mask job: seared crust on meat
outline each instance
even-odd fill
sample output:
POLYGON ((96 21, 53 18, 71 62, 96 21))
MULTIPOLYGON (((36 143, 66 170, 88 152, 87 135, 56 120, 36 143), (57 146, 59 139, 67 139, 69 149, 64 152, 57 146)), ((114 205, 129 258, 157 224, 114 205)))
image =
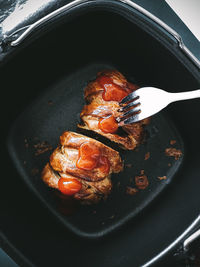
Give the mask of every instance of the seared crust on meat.
POLYGON ((97 203, 100 199, 105 199, 111 191, 112 187, 112 183, 110 177, 112 172, 120 172, 123 168, 123 163, 118 152, 91 138, 72 132, 65 131, 60 138, 60 143, 61 145, 54 150, 50 157, 50 161, 45 166, 42 172, 42 179, 48 186, 53 188, 58 189, 58 182, 60 177, 67 178, 72 178, 76 179, 81 182, 82 186, 81 190, 72 197, 78 200, 84 204, 97 203), (110 172, 106 175, 98 167, 94 169, 89 171, 80 169, 76 167, 76 162, 78 158, 78 150, 81 145, 86 142, 94 143, 101 151, 102 155, 106 156, 109 160, 110 164, 110 172))
POLYGON ((82 182, 82 188, 79 192, 75 194, 74 198, 81 201, 83 203, 84 201, 84 204, 97 203, 102 199, 104 199, 105 200, 111 191, 112 189, 112 183, 110 177, 110 175, 103 180, 98 182, 82 182))
POLYGON ((58 189, 58 180, 59 180, 61 176, 65 178, 74 178, 81 182, 82 183, 82 187, 80 191, 74 195, 74 198, 80 201, 84 204, 88 204, 95 203, 99 202, 102 199, 106 199, 106 198, 111 191, 112 187, 111 178, 110 180, 110 175, 105 178, 104 180, 97 182, 92 182, 84 181, 75 176, 73 176, 69 174, 60 173, 60 174, 56 173, 50 165, 51 164, 47 163, 44 168, 42 172, 42 178, 45 183, 50 187, 53 188, 58 189))
MULTIPOLYGON (((122 128, 124 132, 123 136, 117 133, 105 133, 98 127, 99 119, 106 116, 113 115, 116 119, 120 114, 119 109, 120 107, 118 101, 106 101, 102 98, 102 94, 104 90, 100 85, 96 79, 88 84, 84 91, 84 94, 87 105, 84 106, 80 116, 83 124, 79 124, 78 127, 83 129, 90 130, 94 131, 110 140, 119 144, 125 149, 132 150, 141 142, 143 135, 144 129, 144 125, 149 124, 149 119, 144 120, 130 125, 123 126, 122 128)), ((119 72, 115 70, 107 70, 98 73, 97 78, 101 76, 106 76, 112 79, 112 82, 122 87, 122 88, 126 88, 132 91, 136 90, 139 87, 135 85, 128 82, 124 76, 119 72)))
POLYGON ((82 119, 84 121, 84 125, 80 125, 79 123, 78 127, 86 130, 90 130, 94 131, 99 134, 107 138, 112 141, 117 143, 121 145, 122 148, 130 150, 133 150, 136 146, 138 144, 136 140, 133 135, 134 134, 129 134, 126 136, 121 136, 117 134, 105 133, 99 129, 98 125, 99 121, 99 118, 96 118, 92 116, 83 116, 82 119))
POLYGON ((43 169, 42 174, 42 178, 43 180, 49 187, 58 189, 58 181, 60 177, 59 176, 52 168, 48 162, 43 169))
MULTIPOLYGON (((106 70, 97 73, 97 77, 102 76, 107 76, 112 79, 114 83, 120 86, 124 87, 128 87, 130 86, 130 82, 129 84, 126 79, 121 73, 116 70, 106 70)), ((91 98, 95 98, 96 97, 91 95, 93 95, 103 91, 103 89, 96 80, 91 82, 90 82, 85 89, 84 92, 85 99, 90 102, 91 102, 91 98)))
POLYGON ((100 148, 102 154, 108 158, 110 162, 110 173, 112 172, 117 173, 123 170, 123 164, 119 154, 120 153, 111 148, 94 139, 87 137, 83 135, 72 132, 67 131, 65 132, 64 132, 60 138, 60 142, 62 146, 68 149, 70 148, 73 149, 77 149, 84 143, 88 141, 91 143, 93 143, 98 147, 100 148))

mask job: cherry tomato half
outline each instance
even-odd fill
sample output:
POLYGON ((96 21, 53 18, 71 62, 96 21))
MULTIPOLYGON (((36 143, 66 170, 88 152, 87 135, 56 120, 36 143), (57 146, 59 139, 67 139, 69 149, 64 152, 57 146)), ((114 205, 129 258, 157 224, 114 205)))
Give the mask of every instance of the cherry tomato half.
POLYGON ((101 118, 99 121, 98 125, 99 129, 100 129, 104 132, 107 133, 115 133, 118 129, 118 124, 114 117, 115 116, 109 116, 105 118, 101 118))
POLYGON ((86 142, 82 144, 79 149, 79 157, 76 163, 77 168, 83 169, 86 170, 91 170, 95 168, 98 162, 98 159, 101 153, 100 149, 96 146, 93 144, 89 142, 86 142))
POLYGON ((113 83, 111 78, 104 76, 100 76, 97 80, 102 87, 103 87, 104 91, 102 95, 103 99, 106 101, 115 101, 119 102, 131 92, 129 89, 125 89, 116 84, 113 83))
POLYGON ((82 186, 81 182, 80 182, 77 180, 73 178, 65 178, 61 177, 58 182, 58 187, 61 192, 66 195, 71 195, 69 196, 73 195, 81 190, 82 186))

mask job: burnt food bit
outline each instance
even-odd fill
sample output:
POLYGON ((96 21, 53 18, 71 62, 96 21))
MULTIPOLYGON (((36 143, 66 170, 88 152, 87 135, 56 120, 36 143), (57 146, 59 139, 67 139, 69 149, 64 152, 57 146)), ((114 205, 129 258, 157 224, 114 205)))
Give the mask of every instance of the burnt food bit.
POLYGON ((145 158, 143 159, 148 160, 150 157, 150 152, 148 152, 145 154, 145 158))
POLYGON ((48 103, 49 106, 53 105, 53 101, 51 100, 49 100, 48 103))
POLYGON ((130 195, 135 195, 138 191, 138 189, 133 187, 127 186, 126 191, 127 194, 130 195))
POLYGON ((166 180, 167 178, 167 176, 161 176, 163 177, 158 177, 159 180, 166 180))
POLYGON ((126 168, 131 168, 132 166, 132 164, 128 163, 126 164, 125 165, 126 168))
POLYGON ((36 156, 40 155, 48 151, 53 149, 51 145, 46 141, 42 141, 44 142, 40 142, 34 145, 35 151, 36 149, 35 156, 36 156))
POLYGON ((176 140, 170 140, 170 145, 174 145, 176 142, 176 140))
POLYGON ((135 177, 135 185, 136 183, 137 188, 142 189, 142 190, 148 187, 149 183, 147 176, 143 174, 144 175, 136 176, 135 177))
POLYGON ((141 172, 141 175, 144 175, 144 170, 141 170, 140 174, 141 172))
POLYGON ((166 148, 165 150, 165 154, 168 156, 176 158, 174 159, 177 160, 182 156, 182 151, 180 149, 172 148, 166 148))

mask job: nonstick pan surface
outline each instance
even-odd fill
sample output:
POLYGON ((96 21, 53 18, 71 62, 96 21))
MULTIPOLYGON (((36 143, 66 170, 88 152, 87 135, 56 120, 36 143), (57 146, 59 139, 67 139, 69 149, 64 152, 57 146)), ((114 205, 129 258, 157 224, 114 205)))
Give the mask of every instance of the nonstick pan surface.
MULTIPOLYGON (((95 205, 85 206, 78 206, 72 202, 65 202, 59 198, 55 191, 44 185, 41 179, 41 170, 49 159, 51 148, 56 148, 59 140, 59 136, 66 130, 75 131, 79 131, 76 126, 79 121, 79 114, 84 104, 83 89, 90 80, 94 79, 98 71, 106 69, 115 69, 115 66, 103 63, 94 63, 83 67, 70 75, 66 75, 57 83, 53 85, 34 101, 19 117, 15 122, 11 130, 8 142, 10 152, 15 164, 24 180, 44 203, 53 213, 61 221, 72 231, 81 236, 95 238, 102 236, 114 230, 135 216, 153 200, 171 181, 174 177, 182 161, 183 156, 175 161, 175 157, 170 157, 165 154, 165 148, 174 147, 180 149, 184 154, 183 142, 173 123, 162 114, 153 117, 151 123, 146 128, 146 136, 143 144, 134 151, 119 150, 124 162, 125 168, 123 172, 112 176, 113 186, 112 192, 107 200, 95 205), (135 176, 140 175, 142 169, 148 178, 149 184, 145 190, 139 189, 135 195, 129 195, 126 191, 128 186, 136 188, 135 183, 135 176), (39 144, 44 142, 50 144, 50 151, 38 155, 37 148, 39 144), (175 140, 175 145, 170 144, 170 140, 175 140), (145 155, 149 153, 149 158, 145 160, 145 155), (166 176, 166 179, 160 180, 159 177, 166 176)), ((133 81, 133 77, 128 77, 129 80, 133 81)))

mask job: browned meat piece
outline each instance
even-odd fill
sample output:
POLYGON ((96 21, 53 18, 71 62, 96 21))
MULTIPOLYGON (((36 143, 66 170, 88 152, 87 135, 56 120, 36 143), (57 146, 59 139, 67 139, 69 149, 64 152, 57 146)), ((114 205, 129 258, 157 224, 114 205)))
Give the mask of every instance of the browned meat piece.
POLYGON ((74 198, 81 201, 81 202, 85 204, 96 203, 102 198, 106 198, 109 193, 110 193, 112 188, 112 184, 110 178, 110 176, 106 177, 105 179, 98 182, 90 182, 84 181, 75 176, 70 175, 61 173, 59 174, 53 170, 49 163, 47 163, 44 168, 42 174, 42 178, 45 183, 50 187, 53 188, 58 189, 58 182, 61 176, 67 178, 72 178, 76 179, 82 183, 82 187, 80 191, 74 195, 74 198))
POLYGON ((82 123, 77 126, 81 128, 94 131, 103 136, 121 145, 124 149, 133 150, 142 140, 144 129, 144 125, 149 124, 149 119, 144 120, 133 124, 124 126, 119 129, 115 118, 120 115, 119 108, 119 101, 123 98, 128 94, 138 88, 136 85, 129 83, 123 75, 119 72, 115 70, 106 70, 108 71, 99 72, 96 79, 88 84, 84 91, 84 94, 87 105, 84 106, 82 111, 80 115, 82 123))
POLYGON ((60 178, 60 177, 51 167, 49 163, 47 163, 44 168, 42 172, 42 178, 43 180, 49 187, 58 189, 58 181, 60 178))
MULTIPOLYGON (((69 180, 70 182, 75 180, 75 190, 78 189, 73 195, 74 198, 85 204, 96 203, 101 199, 105 199, 111 191, 112 185, 110 177, 112 172, 120 172, 124 167, 118 152, 93 139, 73 132, 64 132, 60 138, 61 146, 56 148, 50 157, 50 163, 47 163, 42 172, 42 179, 48 186, 60 190, 63 194, 63 189, 58 187, 60 179, 66 179, 65 184, 69 180), (77 167, 77 163, 82 156, 81 168, 77 167), (95 163, 94 168, 89 165, 95 160, 100 162, 95 163), (89 150, 93 148, 92 153, 89 157, 86 153, 92 152, 89 150), (83 147, 87 144, 87 149, 83 152, 83 147), (92 158, 96 152, 96 158, 92 158)), ((71 193, 68 189, 64 193, 71 193)))

